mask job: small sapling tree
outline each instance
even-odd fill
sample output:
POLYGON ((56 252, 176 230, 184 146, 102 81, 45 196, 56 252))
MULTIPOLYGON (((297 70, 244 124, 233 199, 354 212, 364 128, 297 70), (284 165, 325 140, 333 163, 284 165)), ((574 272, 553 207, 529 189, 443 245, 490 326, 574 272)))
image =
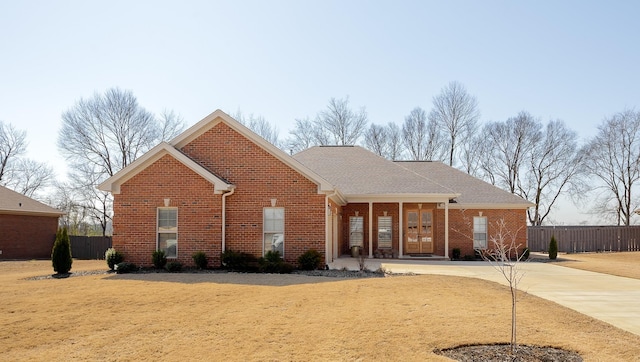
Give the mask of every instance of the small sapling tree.
POLYGON ((517 235, 520 230, 513 232, 508 228, 504 219, 500 219, 496 223, 497 232, 490 237, 491 247, 481 253, 482 258, 490 263, 490 265, 504 276, 509 286, 511 294, 512 313, 511 324, 511 340, 510 345, 512 355, 515 355, 517 349, 516 326, 516 306, 518 285, 524 275, 523 271, 520 268, 520 263, 526 261, 524 252, 519 252, 521 245, 517 243, 517 235))

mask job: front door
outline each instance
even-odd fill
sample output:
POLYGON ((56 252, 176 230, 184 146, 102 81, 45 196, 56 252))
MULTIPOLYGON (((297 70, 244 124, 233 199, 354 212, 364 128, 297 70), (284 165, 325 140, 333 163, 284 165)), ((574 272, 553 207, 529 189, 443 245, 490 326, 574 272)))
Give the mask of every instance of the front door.
POLYGON ((433 253, 433 214, 432 210, 417 210, 407 210, 405 220, 405 241, 404 246, 406 254, 418 254, 433 253))

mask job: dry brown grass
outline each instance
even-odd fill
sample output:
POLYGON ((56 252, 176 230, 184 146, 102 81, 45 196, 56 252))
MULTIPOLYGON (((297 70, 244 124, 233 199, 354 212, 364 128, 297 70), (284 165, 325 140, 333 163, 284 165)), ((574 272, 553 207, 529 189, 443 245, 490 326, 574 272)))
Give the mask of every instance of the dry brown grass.
MULTIPOLYGON (((0 262, 1 315, 3 319, 0 340, 3 360, 269 360, 404 360, 448 360, 433 353, 433 348, 445 348, 463 344, 508 342, 510 333, 510 299, 507 287, 483 280, 435 275, 394 277, 379 279, 340 280, 294 275, 193 274, 95 275, 62 279, 24 280, 29 276, 51 274, 49 261, 0 262)), ((555 346, 576 351, 588 361, 636 361, 640 355, 640 337, 531 295, 523 295, 519 303, 519 343, 555 346)), ((72 271, 106 269, 104 261, 76 261, 72 271)))
POLYGON ((566 260, 559 263, 559 265, 572 268, 597 272, 636 279, 640 279, 640 252, 615 252, 613 253, 596 253, 574 254, 564 254, 560 257, 566 260))

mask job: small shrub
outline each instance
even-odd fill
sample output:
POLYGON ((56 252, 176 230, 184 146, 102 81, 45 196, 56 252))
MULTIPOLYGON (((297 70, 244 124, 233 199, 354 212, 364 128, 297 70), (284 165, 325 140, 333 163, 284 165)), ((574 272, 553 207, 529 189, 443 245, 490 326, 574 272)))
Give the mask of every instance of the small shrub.
POLYGON ((474 261, 476 259, 475 255, 471 255, 468 254, 464 255, 463 260, 466 261, 474 261))
POLYGON ((71 251, 71 247, 69 238, 67 232, 67 228, 63 228, 58 230, 56 234, 56 238, 52 249, 52 253, 51 258, 54 271, 59 274, 64 274, 68 273, 71 269, 73 261, 71 251))
POLYGON ((452 259, 455 260, 460 260, 461 254, 461 249, 459 248, 453 248, 452 253, 452 259))
POLYGON ((557 258, 558 248, 557 242, 554 235, 552 235, 550 242, 548 251, 549 257, 549 259, 554 260, 558 259, 557 258))
POLYGON ((172 273, 179 272, 182 270, 182 265, 180 262, 176 261, 171 261, 173 262, 166 263, 166 269, 167 271, 172 273))
POLYGON ((276 251, 270 250, 265 254, 265 260, 272 263, 276 263, 282 261, 282 257, 280 255, 279 251, 275 250, 276 251))
POLYGON ((138 270, 138 268, 135 264, 128 262, 122 262, 115 265, 115 270, 117 274, 122 274, 134 272, 138 270))
POLYGON ((530 256, 530 252, 529 248, 524 248, 521 256, 520 260, 525 261, 523 260, 528 260, 530 256))
POLYGON ((154 266, 156 269, 160 269, 164 268, 167 263, 166 253, 162 250, 157 250, 152 253, 152 262, 154 266))
POLYGON ((268 251, 264 257, 258 259, 258 271, 264 273, 275 273, 284 274, 293 272, 294 267, 292 264, 284 262, 278 251, 268 251))
POLYGON ((222 265, 225 269, 233 271, 249 271, 255 269, 256 259, 253 255, 246 253, 239 252, 231 250, 226 250, 221 254, 221 259, 222 265))
POLYGON ((203 251, 198 251, 192 255, 193 260, 195 264, 199 269, 203 270, 207 268, 208 261, 207 260, 206 255, 203 251))
POLYGON ((110 270, 114 270, 116 264, 118 264, 124 261, 124 255, 118 251, 113 248, 110 248, 106 250, 105 255, 105 259, 107 263, 110 270))
POLYGON ((314 270, 319 268, 322 260, 322 255, 318 251, 314 249, 310 249, 298 257, 298 265, 301 270, 314 270))

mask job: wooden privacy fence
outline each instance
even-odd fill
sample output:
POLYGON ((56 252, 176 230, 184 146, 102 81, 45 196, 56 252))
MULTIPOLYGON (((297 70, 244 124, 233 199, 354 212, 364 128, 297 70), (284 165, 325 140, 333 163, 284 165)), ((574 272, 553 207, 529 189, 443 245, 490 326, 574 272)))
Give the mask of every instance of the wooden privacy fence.
POLYGON ((71 244, 72 254, 73 258, 80 259, 104 259, 105 251, 112 246, 112 241, 111 237, 93 236, 69 236, 71 244))
POLYGON ((558 245, 558 251, 569 253, 610 251, 640 251, 640 226, 541 226, 531 227, 528 227, 528 246, 531 251, 547 251, 551 237, 554 234, 558 245))

